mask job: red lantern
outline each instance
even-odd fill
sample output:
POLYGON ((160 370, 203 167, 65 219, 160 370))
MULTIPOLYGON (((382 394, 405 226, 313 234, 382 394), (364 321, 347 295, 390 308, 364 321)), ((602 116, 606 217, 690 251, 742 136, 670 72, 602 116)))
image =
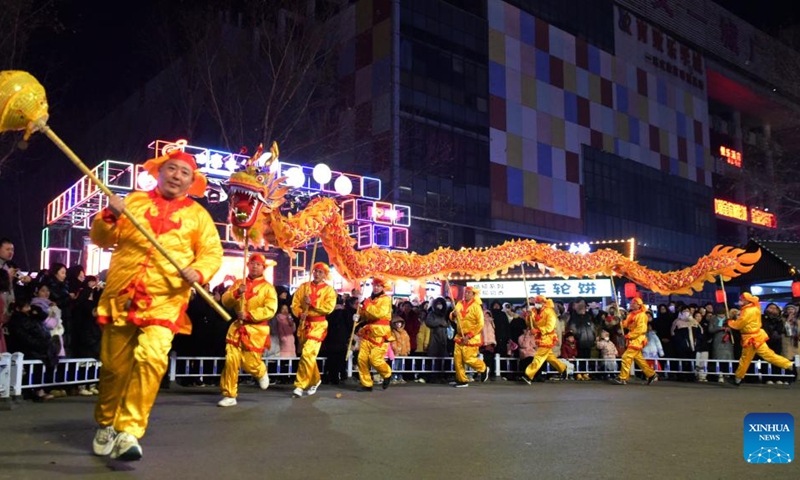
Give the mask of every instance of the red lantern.
POLYGON ((632 283, 627 283, 624 287, 624 291, 626 298, 632 298, 637 297, 637 288, 636 284, 632 283))
POLYGON ((793 281, 792 284, 792 293, 793 297, 800 297, 800 281, 793 281))
POLYGON ((716 299, 716 303, 724 303, 726 298, 725 290, 719 289, 715 291, 716 299))

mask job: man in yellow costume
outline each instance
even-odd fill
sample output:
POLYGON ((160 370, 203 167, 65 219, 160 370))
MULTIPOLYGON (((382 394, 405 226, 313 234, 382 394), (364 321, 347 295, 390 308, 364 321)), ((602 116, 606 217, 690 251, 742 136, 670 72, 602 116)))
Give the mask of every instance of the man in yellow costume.
POLYGON ((728 326, 741 332, 742 352, 737 369, 731 382, 734 386, 740 386, 753 359, 756 354, 764 360, 782 369, 789 370, 796 378, 797 372, 791 361, 777 354, 767 346, 769 336, 762 328, 762 314, 758 297, 744 291, 740 296, 739 303, 741 309, 738 319, 728 321, 728 326))
POLYGON ((390 322, 392 317, 392 309, 391 298, 384 293, 387 286, 386 280, 377 277, 372 280, 372 293, 370 298, 365 299, 359 308, 354 320, 364 322, 365 326, 360 329, 358 334, 361 339, 358 358, 358 367, 361 386, 359 391, 366 392, 372 392, 374 383, 370 371, 370 366, 374 367, 383 380, 381 388, 386 389, 390 385, 392 372, 391 368, 385 360, 388 344, 392 339, 390 322))
POLYGON ((626 349, 621 358, 621 369, 619 377, 612 380, 613 383, 620 385, 626 385, 630 375, 631 366, 633 362, 640 368, 646 377, 648 386, 657 379, 656 372, 647 363, 642 354, 642 349, 648 344, 647 339, 648 321, 643 301, 640 297, 636 297, 631 300, 629 307, 629 312, 626 319, 621 322, 621 327, 629 332, 625 335, 626 341, 626 349))
POLYGON ((226 359, 220 382, 223 398, 217 403, 221 408, 237 405, 238 381, 240 367, 249 373, 257 380, 261 389, 266 390, 269 385, 269 378, 262 356, 270 336, 269 320, 274 316, 277 308, 277 296, 275 288, 263 277, 267 262, 262 254, 252 254, 248 262, 248 276, 243 280, 238 280, 222 295, 222 303, 227 308, 233 309, 236 313, 236 319, 229 328, 226 339, 226 359))
POLYGON ((321 377, 316 360, 322 343, 327 333, 327 321, 326 316, 332 312, 335 307, 337 295, 334 289, 324 281, 329 275, 330 269, 325 263, 317 262, 312 267, 312 281, 303 283, 294 294, 291 309, 293 314, 300 319, 300 326, 297 331, 301 350, 301 357, 292 395, 295 399, 301 397, 304 391, 309 395, 314 395, 321 383, 321 377))
POLYGON ((105 288, 97 306, 98 322, 104 325, 100 357, 103 365, 99 381, 99 394, 94 416, 100 426, 93 441, 93 453, 123 460, 139 460, 143 453, 138 441, 145 433, 150 412, 168 365, 168 355, 175 332, 188 333, 192 330, 186 312, 193 282, 203 283, 211 279, 221 265, 222 249, 218 232, 209 213, 186 195, 203 196, 207 180, 197 169, 194 157, 179 150, 145 162, 144 169, 157 178, 157 188, 148 192, 133 192, 123 200, 115 195, 109 198, 109 206, 94 217, 90 235, 96 245, 103 248, 114 247, 105 288), (121 212, 125 209, 146 228, 183 268, 179 273, 134 226, 121 212))
POLYGON ((469 366, 479 373, 479 381, 484 382, 489 378, 489 368, 478 356, 478 351, 482 343, 482 332, 484 325, 483 307, 479 295, 479 291, 473 287, 466 287, 463 301, 458 302, 455 308, 451 313, 451 319, 455 319, 457 325, 454 350, 454 364, 456 380, 455 387, 460 388, 469 387, 469 380, 466 374, 466 366, 469 366))
POLYGON ((537 347, 533 360, 526 370, 523 376, 523 380, 531 386, 536 374, 543 365, 546 362, 558 370, 562 378, 566 378, 567 367, 560 362, 552 350, 559 342, 558 335, 556 331, 558 320, 554 309, 554 305, 552 301, 543 296, 539 295, 534 298, 533 303, 533 310, 529 316, 532 320, 531 325, 534 331, 537 347))

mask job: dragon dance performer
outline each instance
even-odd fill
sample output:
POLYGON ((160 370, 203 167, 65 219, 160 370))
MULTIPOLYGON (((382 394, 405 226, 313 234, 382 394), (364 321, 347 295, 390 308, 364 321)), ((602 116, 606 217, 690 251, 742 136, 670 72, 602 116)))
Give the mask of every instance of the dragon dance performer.
POLYGON ((374 277, 372 283, 372 295, 361 304, 355 317, 356 321, 363 320, 366 325, 357 333, 361 339, 358 358, 358 367, 361 386, 359 391, 368 392, 373 391, 373 380, 370 373, 370 366, 374 367, 383 380, 382 388, 387 389, 391 382, 392 369, 385 360, 388 347, 388 343, 391 339, 391 328, 390 323, 392 315, 391 298, 384 293, 388 283, 383 278, 374 277))
POLYGON ((543 296, 539 295, 534 298, 533 303, 532 320, 537 348, 532 362, 526 369, 522 379, 531 386, 536 374, 543 365, 546 362, 558 370, 562 379, 566 379, 567 367, 560 362, 552 350, 559 342, 558 335, 556 331, 557 323, 557 318, 552 301, 543 296))
POLYGON ((322 343, 327 333, 327 321, 326 316, 332 312, 335 307, 337 295, 334 289, 323 281, 329 276, 330 270, 327 264, 318 261, 312 267, 312 281, 303 283, 294 294, 291 308, 292 312, 301 322, 298 335, 302 353, 292 396, 296 398, 302 397, 304 390, 309 395, 314 395, 321 383, 321 377, 316 360, 322 343))
POLYGON ((263 277, 266 266, 266 258, 258 253, 250 255, 248 263, 248 276, 243 280, 238 280, 222 295, 222 302, 225 307, 235 309, 236 319, 229 328, 226 339, 226 359, 220 382, 223 398, 217 403, 221 408, 237 405, 238 381, 240 367, 249 373, 257 380, 261 389, 266 390, 269 385, 269 378, 262 356, 270 337, 269 321, 275 315, 277 307, 277 294, 275 288, 263 277))
POLYGON ((656 372, 647 363, 643 357, 642 350, 647 344, 647 337, 648 323, 647 316, 644 309, 644 304, 641 298, 635 297, 631 301, 627 318, 620 324, 623 329, 628 329, 628 333, 625 335, 627 347, 621 358, 621 369, 619 377, 615 378, 612 382, 619 385, 626 385, 630 375, 631 364, 634 362, 640 368, 647 379, 647 386, 657 379, 656 372))
POLYGON ((455 308, 451 313, 451 319, 455 319, 458 327, 454 342, 454 364, 456 380, 455 388, 469 387, 466 366, 470 366, 479 373, 479 378, 482 383, 489 379, 489 368, 478 356, 478 351, 482 343, 482 332, 484 325, 484 317, 482 303, 479 297, 479 291, 473 287, 466 287, 463 301, 458 302, 455 308))
POLYGON ((100 373, 98 398, 94 416, 100 426, 93 440, 93 453, 123 460, 139 460, 143 453, 138 441, 145 433, 150 413, 168 364, 168 355, 175 332, 190 333, 191 326, 185 313, 190 296, 190 285, 194 282, 203 283, 211 278, 221 266, 222 249, 218 232, 209 213, 186 195, 203 196, 207 180, 198 170, 193 156, 178 150, 145 162, 144 169, 157 178, 157 188, 148 192, 133 192, 123 200, 115 195, 109 198, 109 206, 94 217, 90 235, 93 242, 102 249, 114 247, 106 286, 97 306, 98 322, 104 325, 100 356, 103 366, 100 373), (125 207, 181 265, 189 265, 178 272, 134 226, 126 217, 120 215, 125 207))
MULTIPOLYGON (((738 320, 728 320, 728 327, 741 331, 742 339, 742 352, 734 378, 729 382, 738 387, 744 378, 753 358, 756 354, 764 360, 780 368, 787 370, 792 369, 793 365, 791 361, 777 354, 767 346, 769 336, 762 328, 762 314, 758 297, 744 291, 740 296, 739 303, 742 308, 738 320)), ((797 378, 796 367, 791 373, 797 378)))

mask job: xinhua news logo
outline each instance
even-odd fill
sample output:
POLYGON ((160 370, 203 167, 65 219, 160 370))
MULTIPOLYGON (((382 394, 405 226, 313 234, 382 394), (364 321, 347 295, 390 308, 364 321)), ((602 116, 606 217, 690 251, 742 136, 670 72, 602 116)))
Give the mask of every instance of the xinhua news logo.
POLYGON ((794 462, 794 417, 788 413, 749 413, 744 420, 744 444, 743 455, 746 462, 756 464, 785 464, 794 462))

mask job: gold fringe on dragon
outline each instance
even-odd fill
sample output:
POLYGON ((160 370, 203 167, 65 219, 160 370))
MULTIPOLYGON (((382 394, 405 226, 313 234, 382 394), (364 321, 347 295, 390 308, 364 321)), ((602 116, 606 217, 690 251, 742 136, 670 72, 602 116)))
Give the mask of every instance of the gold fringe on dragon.
POLYGON ((259 162, 262 152, 261 146, 242 168, 229 178, 229 195, 230 219, 234 236, 241 242, 247 236, 254 246, 280 248, 292 256, 293 250, 319 238, 332 263, 343 277, 356 280, 378 275, 394 279, 444 278, 453 273, 460 273, 477 278, 493 278, 524 262, 538 265, 541 270, 550 272, 555 276, 589 277, 614 274, 625 277, 646 289, 662 294, 690 294, 701 289, 705 282, 713 282, 719 275, 725 280, 747 273, 760 258, 761 250, 750 253, 738 248, 718 246, 690 267, 665 273, 649 269, 611 249, 604 249, 585 254, 567 252, 530 240, 507 241, 501 245, 485 248, 437 249, 426 255, 385 250, 375 247, 358 251, 341 214, 341 210, 334 198, 316 197, 302 210, 295 215, 282 216, 280 209, 290 188, 271 166, 279 157, 278 145, 274 143, 269 153, 259 162))

